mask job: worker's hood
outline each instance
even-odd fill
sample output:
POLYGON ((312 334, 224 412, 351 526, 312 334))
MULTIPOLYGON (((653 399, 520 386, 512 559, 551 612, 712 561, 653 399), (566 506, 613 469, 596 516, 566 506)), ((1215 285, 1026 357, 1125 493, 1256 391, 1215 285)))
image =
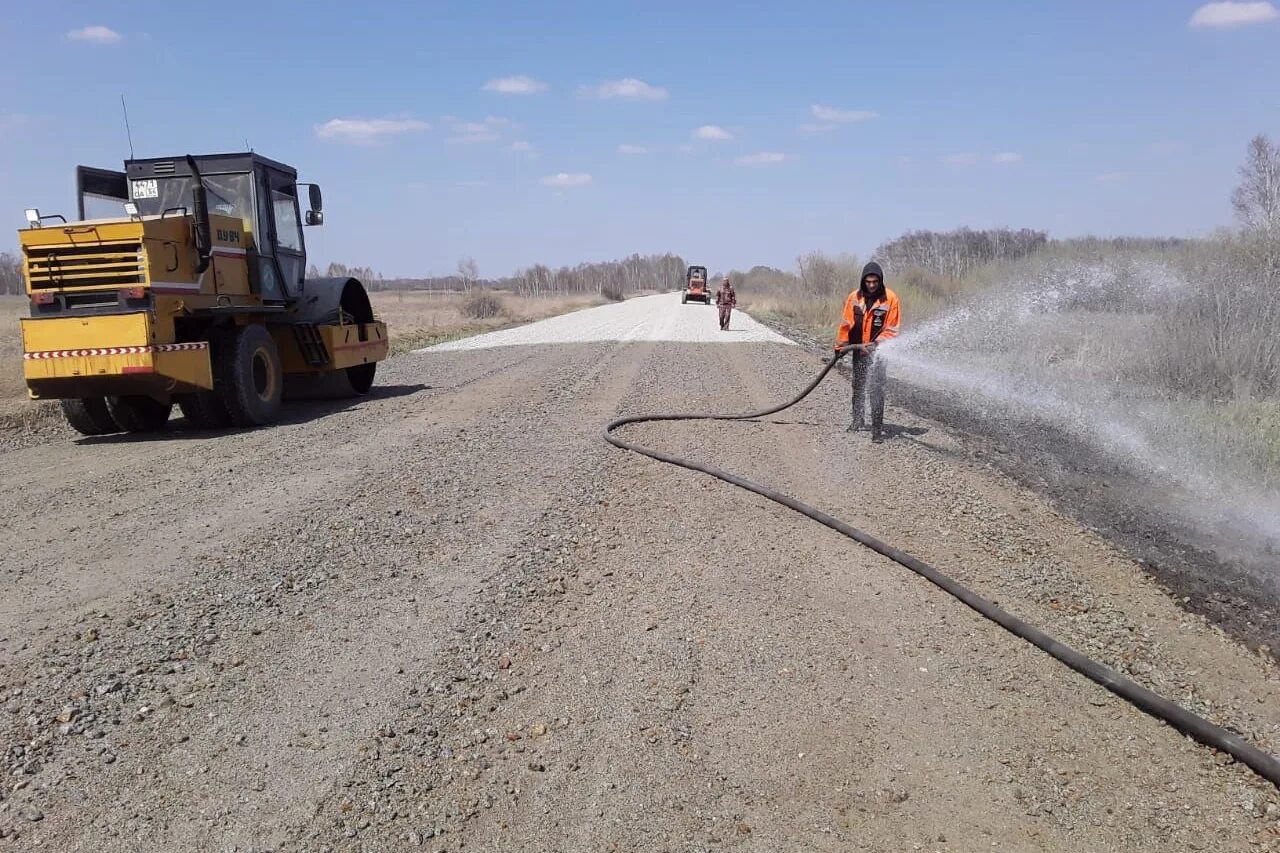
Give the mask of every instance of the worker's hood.
POLYGON ((883 297, 885 293, 886 282, 882 267, 876 262, 872 261, 867 263, 863 268, 860 281, 860 289, 864 293, 868 293, 865 285, 868 275, 875 275, 879 277, 880 283, 874 295, 877 297, 883 297))

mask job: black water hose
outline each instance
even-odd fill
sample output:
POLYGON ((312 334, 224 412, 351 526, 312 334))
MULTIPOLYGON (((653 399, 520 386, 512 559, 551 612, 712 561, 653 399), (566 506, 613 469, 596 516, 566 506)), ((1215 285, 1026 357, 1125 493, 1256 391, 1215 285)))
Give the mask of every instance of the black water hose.
POLYGON ((646 414, 621 417, 606 425, 604 437, 610 444, 667 463, 704 473, 748 490, 790 508, 854 540, 918 574, 974 610, 1147 713, 1158 718, 1201 743, 1229 754, 1280 788, 1280 760, 1254 746, 1246 740, 1142 686, 1109 667, 1056 640, 989 601, 928 564, 793 497, 718 468, 626 441, 612 433, 623 426, 644 422, 690 420, 744 420, 768 416, 792 407, 809 395, 838 363, 843 352, 834 355, 817 375, 798 395, 789 401, 758 412, 735 414, 646 414))

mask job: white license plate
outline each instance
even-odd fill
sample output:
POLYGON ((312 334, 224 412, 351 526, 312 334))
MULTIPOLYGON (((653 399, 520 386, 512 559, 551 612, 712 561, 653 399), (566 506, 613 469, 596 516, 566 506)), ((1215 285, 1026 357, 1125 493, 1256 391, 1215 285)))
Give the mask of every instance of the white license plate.
POLYGON ((148 199, 157 198, 159 194, 158 189, 158 181, 154 179, 145 179, 132 181, 132 199, 148 199))

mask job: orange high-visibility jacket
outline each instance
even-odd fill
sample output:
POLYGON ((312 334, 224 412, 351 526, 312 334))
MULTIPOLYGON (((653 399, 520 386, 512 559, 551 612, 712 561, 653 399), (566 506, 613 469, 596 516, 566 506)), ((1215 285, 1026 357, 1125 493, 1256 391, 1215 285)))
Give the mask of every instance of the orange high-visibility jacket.
POLYGON ((838 330, 835 347, 839 348, 850 343, 869 343, 873 341, 883 342, 898 335, 900 322, 900 304, 897 296, 890 288, 884 287, 884 296, 876 300, 868 309, 860 287, 852 292, 846 300, 843 311, 843 320, 838 330))

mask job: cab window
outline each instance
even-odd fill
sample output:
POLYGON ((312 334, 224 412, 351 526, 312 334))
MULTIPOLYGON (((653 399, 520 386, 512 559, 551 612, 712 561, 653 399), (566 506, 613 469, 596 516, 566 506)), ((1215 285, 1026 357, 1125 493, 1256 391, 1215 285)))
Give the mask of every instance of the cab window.
POLYGON ((303 252, 303 247, 295 187, 286 187, 272 188, 271 195, 277 234, 277 247, 296 252, 303 252))

